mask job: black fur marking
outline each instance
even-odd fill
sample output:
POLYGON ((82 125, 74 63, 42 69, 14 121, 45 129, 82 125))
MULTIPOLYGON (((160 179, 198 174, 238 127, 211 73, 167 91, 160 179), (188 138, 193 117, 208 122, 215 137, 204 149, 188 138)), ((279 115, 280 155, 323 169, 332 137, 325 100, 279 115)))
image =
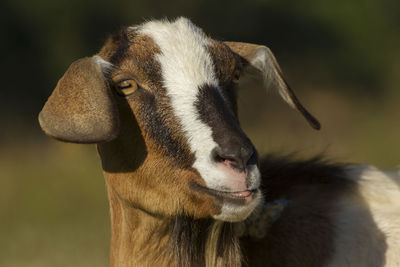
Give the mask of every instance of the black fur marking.
POLYGON ((117 34, 112 37, 114 42, 118 42, 118 46, 117 49, 113 55, 111 56, 110 61, 113 65, 119 65, 119 64, 127 55, 127 53, 131 44, 128 38, 126 29, 123 29, 117 34))
POLYGON ((198 266, 205 266, 205 256, 204 258, 205 251, 207 232, 207 228, 209 228, 212 223, 211 219, 207 220, 196 220, 190 217, 182 216, 176 216, 173 223, 173 227, 171 236, 169 242, 169 244, 174 252, 176 261, 176 266, 183 267, 188 266, 188 263, 198 263, 198 266))
POLYGON ((265 193, 266 201, 271 201, 283 197, 287 197, 285 194, 290 188, 305 185, 330 185, 332 190, 349 187, 355 183, 348 179, 344 170, 345 164, 332 164, 327 162, 323 158, 319 156, 306 160, 294 160, 289 157, 277 157, 273 155, 265 155, 260 162, 260 170, 262 177, 262 189, 265 193))
POLYGON ((173 158, 176 163, 180 166, 184 168, 190 168, 194 160, 194 156, 188 152, 185 148, 181 146, 178 140, 174 139, 170 129, 167 127, 165 122, 166 118, 162 117, 165 112, 160 112, 159 109, 158 101, 155 96, 142 88, 140 98, 141 96, 140 103, 143 103, 140 108, 138 116, 139 116, 139 120, 143 123, 145 130, 155 142, 159 145, 161 150, 165 152, 167 156, 173 158))
MULTIPOLYGON (((233 104, 228 101, 224 101, 224 99, 218 91, 219 89, 209 85, 204 85, 199 88, 199 90, 195 104, 195 105, 200 115, 200 119, 205 123, 209 125, 213 130, 213 134, 219 135, 220 134, 225 135, 220 133, 227 128, 230 130, 236 131, 240 130, 241 133, 244 134, 240 129, 237 117, 235 116, 233 110, 228 107, 233 104)), ((219 136, 212 136, 215 137, 221 137, 219 136)), ((226 133, 230 133, 230 131, 226 133)))
POLYGON ((232 82, 229 83, 229 84, 225 86, 221 86, 221 92, 225 100, 225 102, 232 111, 234 114, 235 118, 238 118, 238 114, 237 97, 237 85, 232 82))
POLYGON ((232 109, 228 105, 233 105, 232 102, 236 103, 236 100, 231 95, 231 101, 226 101, 218 91, 220 89, 207 85, 205 85, 199 88, 199 91, 195 105, 203 122, 211 127, 212 131, 212 136, 214 140, 220 147, 231 146, 236 146, 255 151, 251 142, 240 127, 238 120, 232 109))

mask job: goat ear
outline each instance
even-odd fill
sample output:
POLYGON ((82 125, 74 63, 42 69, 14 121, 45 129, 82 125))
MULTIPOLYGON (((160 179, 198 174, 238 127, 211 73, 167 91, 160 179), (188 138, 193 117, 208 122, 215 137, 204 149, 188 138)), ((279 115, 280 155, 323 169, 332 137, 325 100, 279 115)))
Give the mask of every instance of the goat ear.
POLYGON ((59 81, 55 89, 47 101, 39 115, 39 122, 41 127, 46 134, 60 140, 69 142, 82 143, 96 143, 105 141, 109 141, 116 137, 119 131, 119 117, 109 84, 104 74, 112 65, 98 56, 80 59, 72 63, 64 75, 59 81))
POLYGON ((313 128, 319 130, 321 126, 317 119, 316 119, 305 109, 296 96, 283 77, 282 72, 277 62, 275 57, 269 48, 265 46, 247 43, 235 42, 224 42, 229 48, 240 56, 245 60, 245 67, 246 71, 250 71, 255 70, 263 76, 267 88, 272 87, 277 88, 280 95, 291 107, 299 111, 305 118, 313 128))

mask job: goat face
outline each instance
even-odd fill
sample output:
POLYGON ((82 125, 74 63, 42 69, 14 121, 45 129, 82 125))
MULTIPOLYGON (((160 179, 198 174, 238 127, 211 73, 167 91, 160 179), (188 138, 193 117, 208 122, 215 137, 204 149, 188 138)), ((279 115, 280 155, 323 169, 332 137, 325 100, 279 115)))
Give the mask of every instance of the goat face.
POLYGON ((244 220, 261 200, 260 177, 257 165, 257 154, 251 142, 240 128, 237 116, 236 87, 239 76, 244 70, 256 70, 280 89, 280 93, 289 104, 301 111, 312 124, 318 127, 317 123, 301 105, 283 80, 278 66, 268 48, 249 44, 217 42, 208 37, 188 20, 181 18, 172 23, 167 21, 152 21, 136 27, 128 28, 110 38, 96 56, 79 60, 72 65, 60 81, 39 116, 40 123, 46 133, 61 140, 83 143, 98 143, 107 182, 120 198, 151 213, 165 215, 189 215, 197 218, 208 217, 229 221, 244 220))

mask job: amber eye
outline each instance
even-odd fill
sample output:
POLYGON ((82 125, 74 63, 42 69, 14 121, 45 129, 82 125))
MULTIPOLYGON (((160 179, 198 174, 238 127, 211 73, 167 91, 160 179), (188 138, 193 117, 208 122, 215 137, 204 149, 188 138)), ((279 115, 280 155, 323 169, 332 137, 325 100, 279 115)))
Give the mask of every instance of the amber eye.
POLYGON ((129 79, 131 80, 125 80, 118 82, 115 86, 115 88, 118 94, 125 96, 127 96, 131 94, 136 91, 138 87, 137 83, 133 80, 129 79))
POLYGON ((238 83, 240 78, 240 70, 235 70, 234 74, 233 72, 233 76, 232 80, 234 83, 238 83))

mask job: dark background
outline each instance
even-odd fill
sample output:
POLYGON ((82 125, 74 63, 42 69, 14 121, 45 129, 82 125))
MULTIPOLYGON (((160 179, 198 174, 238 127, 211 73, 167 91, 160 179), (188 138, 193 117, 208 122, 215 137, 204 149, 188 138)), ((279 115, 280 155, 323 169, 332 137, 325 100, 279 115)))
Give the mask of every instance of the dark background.
POLYGON ((391 168, 400 164, 400 90, 400 3, 396 0, 349 1, 345 0, 311 1, 284 0, 214 1, 148 1, 9 0, 0 2, 1 69, 2 83, 0 94, 0 261, 0 266, 108 266, 109 227, 106 194, 99 161, 94 146, 65 144, 51 140, 42 134, 36 119, 41 107, 70 63, 79 58, 95 54, 102 45, 107 36, 124 26, 138 24, 147 19, 186 16, 216 39, 257 43, 269 46, 275 54, 288 80, 305 106, 321 121, 323 129, 318 132, 311 129, 303 119, 274 96, 255 84, 240 92, 240 115, 243 127, 261 152, 295 153, 296 157, 306 157, 321 152, 334 160, 366 163, 391 168))

